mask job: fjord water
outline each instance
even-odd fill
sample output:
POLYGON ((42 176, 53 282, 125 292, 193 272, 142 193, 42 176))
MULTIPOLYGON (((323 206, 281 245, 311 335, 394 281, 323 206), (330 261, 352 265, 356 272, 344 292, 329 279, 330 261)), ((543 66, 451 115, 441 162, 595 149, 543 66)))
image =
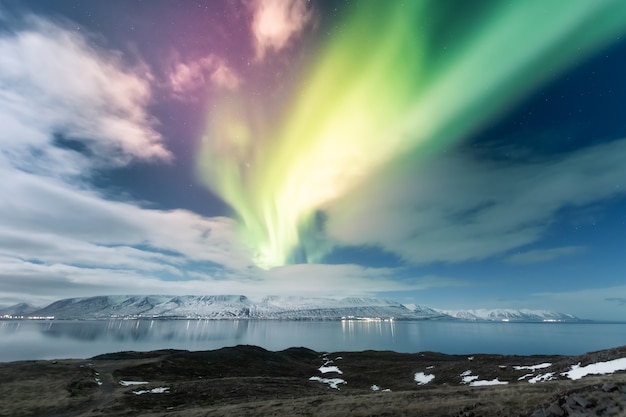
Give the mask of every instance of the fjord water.
POLYGON ((241 344, 257 345, 269 350, 280 350, 295 346, 303 346, 319 351, 391 350, 401 352, 435 351, 451 354, 491 353, 496 354, 557 354, 572 355, 626 345, 626 323, 547 323, 416 321, 371 322, 355 321, 191 320, 33 321, 29 320, 0 321, 0 361, 75 358, 86 358, 105 353, 124 351, 146 351, 160 349, 208 350, 241 344))

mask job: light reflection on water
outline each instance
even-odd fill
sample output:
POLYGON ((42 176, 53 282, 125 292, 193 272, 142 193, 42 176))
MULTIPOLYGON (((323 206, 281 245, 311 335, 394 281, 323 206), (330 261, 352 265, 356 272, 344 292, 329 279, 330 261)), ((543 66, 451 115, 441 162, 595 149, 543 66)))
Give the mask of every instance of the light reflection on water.
POLYGON ((125 320, 81 321, 0 321, 0 361, 63 358, 85 358, 104 353, 133 350, 140 351, 165 349, 205 350, 240 344, 254 344, 273 351, 295 346, 303 346, 319 351, 393 350, 403 352, 436 351, 453 354, 488 353, 515 354, 574 354, 626 345, 626 324, 606 323, 480 323, 432 321, 305 321, 211 320, 125 320))
POLYGON ((371 339, 375 338, 388 343, 395 344, 395 331, 396 321, 368 320, 341 320, 341 331, 344 343, 350 345, 359 343, 359 340, 366 339, 371 339))

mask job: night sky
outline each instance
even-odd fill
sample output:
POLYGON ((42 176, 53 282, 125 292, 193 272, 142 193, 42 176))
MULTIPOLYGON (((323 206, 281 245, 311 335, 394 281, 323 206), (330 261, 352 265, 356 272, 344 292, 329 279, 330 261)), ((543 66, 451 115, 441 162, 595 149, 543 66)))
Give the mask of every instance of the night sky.
POLYGON ((117 294, 217 294, 331 296, 370 296, 442 308, 523 308, 556 310, 592 319, 624 320, 626 313, 626 6, 622 0, 432 1, 163 0, 53 1, 0 1, 0 305, 27 301, 42 305, 60 298, 117 294))

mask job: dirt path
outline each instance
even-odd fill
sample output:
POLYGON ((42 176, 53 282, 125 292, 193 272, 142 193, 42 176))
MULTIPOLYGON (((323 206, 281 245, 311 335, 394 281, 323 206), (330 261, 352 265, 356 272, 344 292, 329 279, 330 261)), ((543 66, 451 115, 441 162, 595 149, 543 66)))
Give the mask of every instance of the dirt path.
POLYGON ((160 358, 151 358, 140 360, 127 360, 89 361, 84 365, 89 367, 93 370, 95 377, 99 382, 97 392, 87 404, 73 411, 69 414, 65 412, 64 416, 72 417, 95 416, 98 412, 110 409, 115 408, 115 404, 120 403, 121 398, 134 388, 130 387, 124 387, 120 385, 118 380, 114 377, 114 373, 130 366, 139 366, 152 364, 158 362, 160 358))

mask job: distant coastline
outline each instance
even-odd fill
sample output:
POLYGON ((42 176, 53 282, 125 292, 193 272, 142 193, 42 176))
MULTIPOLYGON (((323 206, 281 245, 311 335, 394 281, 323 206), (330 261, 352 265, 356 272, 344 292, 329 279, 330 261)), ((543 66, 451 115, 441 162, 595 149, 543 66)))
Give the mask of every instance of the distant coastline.
POLYGON ((367 321, 402 320, 448 320, 514 322, 579 322, 584 320, 570 314, 545 310, 515 309, 491 309, 447 310, 412 304, 408 305, 391 300, 361 297, 327 298, 266 296, 259 301, 253 301, 244 295, 173 296, 169 295, 117 295, 62 299, 41 308, 23 302, 0 310, 0 318, 11 319, 33 319, 38 320, 69 319, 255 319, 310 320, 344 320, 367 321))

